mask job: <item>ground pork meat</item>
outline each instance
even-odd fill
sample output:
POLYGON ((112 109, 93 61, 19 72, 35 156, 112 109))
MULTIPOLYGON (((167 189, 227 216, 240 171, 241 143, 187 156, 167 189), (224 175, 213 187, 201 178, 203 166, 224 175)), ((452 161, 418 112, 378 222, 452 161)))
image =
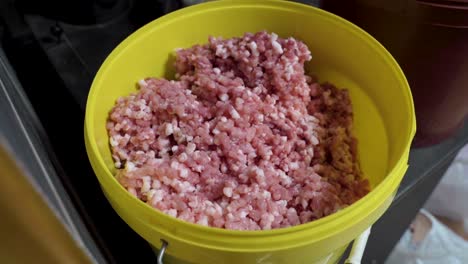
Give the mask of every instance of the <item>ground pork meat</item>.
POLYGON ((310 52, 305 44, 293 38, 281 39, 275 33, 259 32, 232 39, 210 38, 208 44, 178 50, 175 63, 176 79, 147 78, 139 82, 139 92, 118 99, 109 116, 107 127, 119 182, 132 194, 157 209, 171 216, 202 225, 237 230, 263 230, 293 226, 323 217, 351 204, 369 192, 369 184, 361 175, 357 158, 357 143, 352 134, 353 115, 351 102, 346 90, 337 89, 332 84, 320 84, 315 78, 304 74, 304 63, 312 58, 310 52))

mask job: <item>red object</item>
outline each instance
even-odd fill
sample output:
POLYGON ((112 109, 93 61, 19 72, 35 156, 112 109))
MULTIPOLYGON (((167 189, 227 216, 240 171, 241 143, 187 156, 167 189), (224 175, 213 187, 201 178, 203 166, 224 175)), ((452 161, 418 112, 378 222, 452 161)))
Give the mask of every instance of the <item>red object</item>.
POLYGON ((415 147, 429 146, 440 142, 452 136, 463 123, 468 115, 468 0, 453 1, 433 0, 394 0, 390 1, 382 0, 322 0, 322 8, 345 18, 359 26, 371 34, 389 50, 399 63, 408 79, 411 87, 415 103, 417 122, 417 133, 413 143, 415 147))

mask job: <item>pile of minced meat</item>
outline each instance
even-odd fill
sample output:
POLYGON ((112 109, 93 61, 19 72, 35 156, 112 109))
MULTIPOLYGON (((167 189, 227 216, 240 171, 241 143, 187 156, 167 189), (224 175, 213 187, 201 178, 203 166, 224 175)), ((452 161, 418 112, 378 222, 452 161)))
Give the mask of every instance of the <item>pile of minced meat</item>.
POLYGON ((158 210, 177 218, 202 225, 235 230, 264 230, 298 225, 323 217, 351 204, 369 192, 369 184, 361 175, 357 157, 357 143, 351 132, 353 120, 352 105, 347 91, 338 89, 330 84, 319 84, 315 78, 304 74, 304 62, 311 60, 311 53, 305 44, 293 38, 281 39, 275 33, 259 32, 255 34, 246 33, 243 37, 227 39, 210 37, 208 44, 177 50, 175 66, 177 79, 147 78, 139 82, 139 92, 119 99, 110 113, 107 125, 118 180, 130 193, 158 210))

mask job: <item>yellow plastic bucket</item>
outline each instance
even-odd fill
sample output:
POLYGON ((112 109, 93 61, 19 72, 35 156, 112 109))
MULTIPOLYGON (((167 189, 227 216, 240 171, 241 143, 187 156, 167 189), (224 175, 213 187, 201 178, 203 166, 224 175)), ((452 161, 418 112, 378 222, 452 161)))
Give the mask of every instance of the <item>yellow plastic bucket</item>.
POLYGON ((286 1, 251 1, 237 0, 233 1, 216 1, 185 8, 155 20, 134 33, 119 45, 104 62, 93 82, 87 102, 85 125, 85 139, 89 159, 105 194, 115 210, 126 223, 156 248, 161 248, 161 239, 168 242, 167 254, 186 263, 333 263, 339 258, 345 247, 378 219, 389 206, 406 171, 410 145, 415 132, 415 117, 411 92, 404 75, 392 56, 374 39, 356 26, 336 16, 316 8, 286 1), (171 77, 173 73, 169 58, 175 48, 206 42, 208 35, 230 37, 261 30, 275 32, 283 37, 293 36, 305 42, 311 50, 313 58, 307 69, 324 81, 329 81, 350 90, 355 113, 355 132, 359 141, 359 153, 363 171, 370 181, 373 189, 369 194, 354 204, 334 214, 310 223, 288 228, 266 231, 235 231, 206 227, 185 222, 159 212, 129 194, 115 179, 106 126, 106 118, 117 98, 136 90, 136 82, 144 77, 157 76, 171 77))

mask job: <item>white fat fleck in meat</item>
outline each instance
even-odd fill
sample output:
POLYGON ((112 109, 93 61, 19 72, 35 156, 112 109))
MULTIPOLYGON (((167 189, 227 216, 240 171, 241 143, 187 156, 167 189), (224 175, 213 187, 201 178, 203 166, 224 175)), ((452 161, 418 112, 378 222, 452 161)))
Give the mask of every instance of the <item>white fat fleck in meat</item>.
POLYGON ((262 197, 265 199, 271 199, 271 193, 268 191, 264 190, 262 194, 262 197))
POLYGON ((251 41, 249 44, 249 48, 250 48, 252 53, 254 56, 258 56, 259 54, 257 47, 258 47, 256 42, 255 41, 251 41))
POLYGON ((197 146, 193 143, 191 142, 187 144, 186 152, 187 154, 191 154, 195 151, 196 147, 197 146))
POLYGON ((287 200, 280 200, 276 202, 277 205, 281 207, 286 207, 287 205, 287 200))
POLYGON ((145 193, 149 191, 151 187, 151 177, 147 176, 143 176, 142 179, 143 185, 142 183, 141 192, 144 193, 145 193))
POLYGON ((187 169, 183 168, 180 170, 180 177, 185 178, 187 178, 188 174, 189 171, 187 169))
POLYGON ((268 230, 271 229, 271 224, 272 224, 274 220, 274 216, 271 214, 265 214, 262 216, 263 228, 264 230, 268 230))
POLYGON ((148 201, 151 201, 156 192, 156 190, 152 189, 147 192, 146 193, 146 197, 148 201))
POLYGON ((223 187, 223 192, 226 197, 232 197, 233 193, 233 189, 230 187, 225 187, 224 189, 223 187))
POLYGON ((311 143, 314 145, 318 145, 319 144, 319 140, 318 139, 316 136, 313 135, 309 138, 311 139, 311 143))
POLYGON ((280 54, 283 54, 283 49, 281 45, 277 40, 277 35, 276 37, 272 36, 271 43, 274 50, 275 51, 280 54))
POLYGON ((164 176, 160 179, 162 179, 163 184, 167 185, 171 185, 172 181, 169 177, 165 176, 164 176))
POLYGON ((311 115, 306 115, 305 118, 307 121, 317 123, 319 122, 319 118, 318 120, 315 116, 311 115))
POLYGON ((173 209, 169 209, 171 210, 167 210, 166 213, 167 214, 173 217, 177 217, 178 213, 177 210, 173 209))
POLYGON ((278 170, 279 176, 281 180, 281 183, 285 186, 290 186, 292 182, 292 178, 290 176, 286 175, 287 174, 283 171, 281 170, 278 170))
POLYGON ((154 189, 159 189, 161 187, 161 183, 160 181, 155 179, 154 181, 153 179, 152 186, 150 186, 154 189))
POLYGON ((215 214, 216 214, 216 209, 213 207, 208 207, 206 210, 206 214, 212 216, 215 214))
POLYGON ((180 163, 179 163, 175 160, 173 160, 170 165, 171 168, 174 169, 178 169, 180 165, 180 163))
POLYGON ((232 118, 237 119, 241 118, 240 117, 240 116, 236 109, 232 108, 231 107, 230 114, 232 117, 232 118))
POLYGON ((243 99, 238 97, 239 98, 236 98, 235 102, 237 107, 241 107, 243 105, 244 101, 243 99))
POLYGON ((138 83, 141 89, 142 88, 143 88, 147 86, 148 85, 146 81, 143 79, 142 79, 138 81, 138 83))
POLYGON ((293 67, 292 65, 288 65, 286 68, 286 72, 287 80, 290 80, 291 76, 294 72, 293 67))
POLYGON ((263 122, 264 120, 264 115, 262 114, 258 114, 257 117, 260 122, 263 122))
POLYGON ((265 182, 265 175, 263 169, 256 167, 258 168, 254 168, 256 169, 254 170, 257 181, 260 184, 264 184, 265 182))
POLYGON ((186 152, 182 153, 178 156, 178 160, 181 162, 183 162, 187 161, 188 157, 186 153, 184 153, 186 152))
POLYGON ((271 39, 272 41, 276 41, 278 39, 278 35, 275 33, 271 33, 271 39))
POLYGON ((194 186, 190 183, 186 181, 184 181, 185 188, 186 192, 194 192, 196 190, 195 186, 194 186))
POLYGON ((204 226, 208 226, 209 222, 208 221, 208 217, 204 216, 202 216, 197 222, 197 224, 199 224, 204 226))
POLYGON ((114 137, 110 137, 110 143, 112 147, 114 147, 118 146, 118 144, 117 140, 114 139, 114 137))
POLYGON ((136 197, 138 197, 136 189, 132 187, 128 187, 130 188, 127 188, 128 192, 132 195, 136 197))
POLYGON ((195 171, 200 172, 202 172, 204 168, 205 167, 201 165, 197 165, 196 167, 195 165, 195 171))
POLYGON ((195 208, 199 206, 199 203, 197 199, 193 199, 195 200, 191 200, 188 204, 189 207, 195 208))
POLYGON ((173 127, 171 123, 167 123, 165 129, 165 135, 167 136, 172 135, 173 131, 174 133, 173 127))
POLYGON ((227 171, 227 166, 223 163, 222 165, 221 163, 221 168, 220 169, 222 173, 226 173, 227 171))
POLYGON ((299 168, 299 163, 297 162, 294 162, 290 163, 289 167, 291 170, 295 170, 299 168))
POLYGON ((216 48, 216 56, 218 56, 224 59, 227 58, 228 55, 227 50, 223 45, 217 45, 216 48))
POLYGON ((234 89, 239 92, 243 92, 245 89, 245 87, 243 86, 238 86, 234 89))
POLYGON ((226 94, 224 93, 219 96, 219 97, 221 101, 225 101, 229 100, 229 96, 226 94))
POLYGON ((127 172, 131 172, 136 170, 135 164, 133 162, 129 161, 127 161, 125 165, 125 169, 127 172))

